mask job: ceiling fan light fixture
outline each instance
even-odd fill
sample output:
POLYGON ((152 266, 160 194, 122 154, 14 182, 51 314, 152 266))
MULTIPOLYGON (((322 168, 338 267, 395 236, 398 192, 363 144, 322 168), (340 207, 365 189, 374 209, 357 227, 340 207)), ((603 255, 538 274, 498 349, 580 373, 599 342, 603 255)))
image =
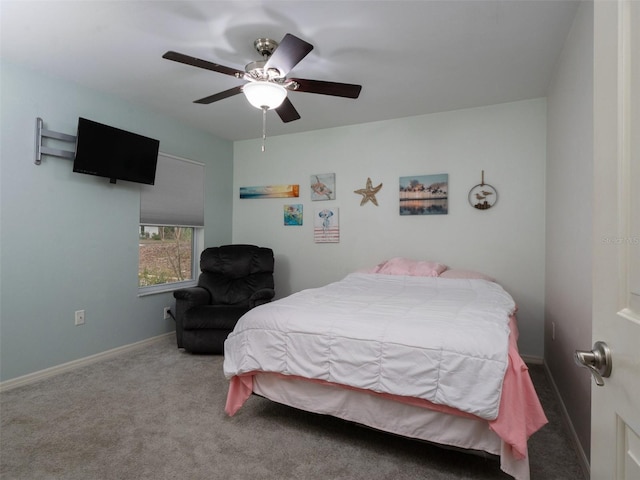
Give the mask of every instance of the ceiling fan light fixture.
POLYGON ((251 105, 259 109, 266 108, 270 110, 279 107, 287 96, 287 89, 281 85, 275 83, 264 81, 253 81, 243 86, 243 93, 251 105))

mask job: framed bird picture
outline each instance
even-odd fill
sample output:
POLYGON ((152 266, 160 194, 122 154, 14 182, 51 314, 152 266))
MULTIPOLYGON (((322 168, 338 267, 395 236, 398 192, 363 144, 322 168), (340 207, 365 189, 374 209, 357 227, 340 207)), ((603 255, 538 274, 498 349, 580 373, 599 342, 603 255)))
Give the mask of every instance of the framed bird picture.
POLYGON ((487 210, 494 206, 498 198, 498 191, 491 185, 484 183, 484 171, 482 171, 482 178, 481 183, 472 188, 469 193, 468 199, 471 206, 479 210, 487 210))

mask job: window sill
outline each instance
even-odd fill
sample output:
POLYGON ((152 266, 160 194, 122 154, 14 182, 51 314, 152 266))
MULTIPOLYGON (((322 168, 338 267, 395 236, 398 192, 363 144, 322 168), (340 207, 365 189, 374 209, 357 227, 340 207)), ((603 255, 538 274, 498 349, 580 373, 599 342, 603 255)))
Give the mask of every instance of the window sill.
POLYGON ((187 281, 168 284, 160 285, 156 285, 147 287, 143 287, 139 288, 138 293, 138 297, 143 297, 158 294, 162 294, 172 292, 184 288, 192 287, 197 285, 197 281, 191 280, 192 281, 187 281))

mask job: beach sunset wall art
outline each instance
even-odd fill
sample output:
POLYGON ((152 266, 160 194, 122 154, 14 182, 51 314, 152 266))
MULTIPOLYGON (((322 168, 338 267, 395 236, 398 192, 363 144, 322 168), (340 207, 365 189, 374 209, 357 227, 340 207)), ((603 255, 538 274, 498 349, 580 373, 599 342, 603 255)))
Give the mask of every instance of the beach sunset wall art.
POLYGON ((288 198, 299 197, 299 185, 284 185, 262 186, 240 187, 240 199, 282 198, 288 198))
POLYGON ((448 174, 437 174, 435 175, 424 175, 400 177, 399 182, 399 211, 400 215, 423 215, 448 214, 448 174))

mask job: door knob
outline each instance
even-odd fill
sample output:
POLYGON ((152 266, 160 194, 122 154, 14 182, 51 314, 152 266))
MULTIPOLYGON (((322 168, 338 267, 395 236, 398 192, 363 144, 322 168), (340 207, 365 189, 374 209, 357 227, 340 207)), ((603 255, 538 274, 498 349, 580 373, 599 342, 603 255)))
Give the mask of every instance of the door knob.
POLYGON ((596 341, 592 351, 575 350, 575 360, 578 365, 588 368, 598 386, 604 386, 604 382, 603 377, 609 377, 612 370, 612 363, 611 352, 606 343, 600 341, 596 341))

